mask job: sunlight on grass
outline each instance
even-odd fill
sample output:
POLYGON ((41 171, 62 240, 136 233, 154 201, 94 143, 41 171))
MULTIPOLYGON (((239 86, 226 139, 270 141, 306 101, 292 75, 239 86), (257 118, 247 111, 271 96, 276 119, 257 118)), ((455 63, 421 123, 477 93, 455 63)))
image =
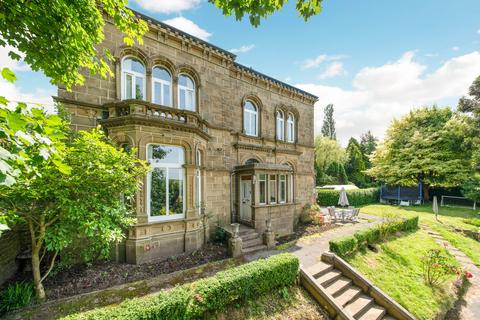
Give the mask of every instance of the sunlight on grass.
POLYGON ((480 242, 463 235, 454 229, 475 230, 479 230, 477 226, 468 223, 467 219, 476 218, 480 217, 476 211, 470 209, 460 208, 441 207, 438 221, 436 220, 432 210, 431 205, 426 205, 406 207, 402 207, 378 204, 365 206, 361 208, 361 213, 378 216, 383 216, 387 214, 395 214, 404 217, 410 217, 418 215, 420 218, 420 224, 425 225, 438 232, 453 245, 473 260, 476 265, 480 266, 480 242))
MULTIPOLYGON (((456 276, 452 275, 445 279, 439 288, 432 288, 425 284, 423 279, 421 258, 429 249, 440 248, 433 239, 427 235, 425 231, 420 230, 414 233, 406 235, 380 245, 379 253, 368 251, 345 259, 376 285, 412 313, 419 319, 431 319, 440 311, 446 311, 451 307, 455 299, 451 285, 456 276)), ((457 263, 452 256, 452 262, 457 263)))

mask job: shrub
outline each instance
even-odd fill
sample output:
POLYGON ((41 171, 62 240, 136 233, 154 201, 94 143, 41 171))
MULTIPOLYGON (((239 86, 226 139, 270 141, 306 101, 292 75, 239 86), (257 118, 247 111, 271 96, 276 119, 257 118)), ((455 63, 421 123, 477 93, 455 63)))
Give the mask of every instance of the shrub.
POLYGON ((217 273, 215 276, 199 280, 190 284, 179 286, 167 291, 163 291, 156 295, 128 300, 116 306, 99 309, 73 315, 63 318, 68 320, 79 319, 93 319, 97 320, 110 319, 202 319, 208 314, 223 309, 228 305, 240 300, 253 299, 259 295, 294 284, 298 275, 299 263, 298 258, 290 254, 279 254, 266 259, 253 262, 217 273))
POLYGON ((440 283, 442 279, 449 275, 454 274, 459 272, 459 269, 456 264, 453 258, 448 255, 445 250, 441 249, 430 249, 425 255, 422 259, 422 268, 424 279, 427 284, 431 286, 436 286, 440 283))
POLYGON ((330 250, 340 256, 346 256, 354 252, 358 249, 358 239, 352 236, 347 236, 349 237, 344 237, 337 240, 334 240, 329 242, 330 250))
POLYGON ((471 219, 466 219, 463 221, 467 224, 474 225, 472 226, 480 227, 480 219, 476 218, 469 218, 471 219))
MULTIPOLYGON (((378 203, 379 201, 379 188, 369 188, 365 189, 346 190, 350 206, 358 206, 367 204, 378 203)), ((317 203, 322 206, 337 206, 340 194, 340 190, 327 190, 317 189, 317 203)))
POLYGON ((34 291, 33 288, 33 284, 29 282, 18 282, 13 285, 8 286, 0 295, 0 315, 4 313, 19 309, 26 306, 30 305, 33 300, 34 291))
POLYGON ((320 207, 318 204, 308 204, 303 207, 302 212, 300 215, 300 222, 305 223, 311 223, 319 225, 323 225, 324 221, 324 216, 320 207))
POLYGON ((399 231, 406 232, 416 230, 418 227, 418 216, 412 218, 381 223, 380 225, 364 230, 356 232, 353 236, 346 237, 330 241, 329 244, 330 250, 340 256, 347 256, 368 245, 371 245, 385 239, 386 237, 399 231))

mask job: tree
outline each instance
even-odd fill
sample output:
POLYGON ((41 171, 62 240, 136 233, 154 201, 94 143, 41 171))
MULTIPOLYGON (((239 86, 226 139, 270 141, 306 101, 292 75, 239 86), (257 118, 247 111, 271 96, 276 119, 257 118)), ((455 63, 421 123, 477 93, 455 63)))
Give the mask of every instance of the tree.
POLYGON ((334 107, 333 104, 330 104, 325 107, 323 125, 321 131, 323 136, 328 138, 332 140, 336 140, 335 123, 334 117, 333 115, 334 111, 334 107))
MULTIPOLYGON (((218 8, 222 10, 223 14, 227 16, 234 15, 237 20, 241 20, 245 15, 249 15, 249 21, 254 26, 259 26, 261 18, 266 18, 275 12, 281 10, 288 0, 270 0, 248 1, 222 0, 208 0, 218 8)), ((306 21, 312 16, 320 13, 322 8, 321 5, 323 0, 296 0, 296 9, 301 17, 306 21)))
POLYGON ((369 164, 369 162, 368 157, 374 152, 376 148, 378 143, 378 139, 372 134, 370 130, 365 133, 362 134, 360 138, 360 148, 362 152, 365 156, 369 164))
POLYGON ((471 144, 467 138, 472 132, 471 120, 467 117, 457 113, 453 113, 449 108, 439 108, 435 106, 431 108, 422 108, 414 110, 399 120, 394 120, 387 132, 386 138, 373 155, 372 160, 373 167, 366 172, 381 181, 394 185, 411 186, 415 185, 419 182, 423 183, 425 199, 429 199, 428 191, 430 186, 445 187, 453 187, 460 186, 466 179, 470 173, 471 144))
POLYGON ((332 162, 326 171, 326 175, 334 179, 330 179, 333 180, 334 184, 339 184, 343 185, 348 183, 348 178, 343 163, 336 162, 332 162))
MULTIPOLYGON (((146 173, 147 167, 144 161, 138 160, 132 152, 127 153, 114 147, 99 129, 90 132, 82 131, 76 136, 64 141, 61 156, 70 170, 71 175, 62 171, 48 158, 36 163, 36 169, 41 175, 28 171, 18 176, 15 185, 0 187, 0 211, 9 225, 20 223, 26 224, 30 233, 32 256, 32 272, 37 297, 41 300, 46 298, 42 283, 52 269, 59 253, 77 240, 88 244, 83 256, 90 261, 98 252, 103 256, 108 255, 111 243, 118 241, 124 236, 123 229, 135 222, 130 216, 130 210, 124 199, 130 199, 140 187, 140 178, 146 173), (42 274, 41 265, 49 258, 48 269, 42 274)), ((62 121, 55 123, 59 131, 64 132, 68 124, 62 121)), ((42 110, 36 109, 35 113, 48 117, 42 110)))
POLYGON ((356 185, 362 187, 365 185, 365 175, 364 171, 366 167, 364 159, 364 155, 361 150, 361 146, 356 139, 352 137, 349 141, 348 145, 346 149, 347 160, 346 161, 345 170, 349 180, 353 182, 356 185))
MULTIPOLYGON (((345 152, 338 142, 322 136, 317 136, 315 140, 315 161, 316 179, 317 185, 329 184, 336 183, 336 178, 327 175, 327 169, 334 163, 344 164, 346 157, 345 152)), ((337 172, 337 169, 332 171, 337 172)))
POLYGON ((480 75, 473 82, 469 89, 470 98, 462 97, 459 102, 458 110, 466 113, 470 113, 473 115, 475 122, 475 128, 471 140, 473 146, 471 164, 472 170, 472 174, 462 187, 464 195, 468 198, 475 200, 480 201, 480 75))
POLYGON ((18 60, 22 58, 36 71, 41 70, 50 79, 53 84, 64 84, 67 88, 84 83, 84 76, 80 73, 81 68, 86 68, 91 74, 99 74, 103 77, 113 74, 107 62, 112 59, 111 52, 97 52, 96 45, 104 40, 104 13, 124 34, 124 42, 130 46, 136 41, 142 44, 142 36, 147 30, 147 24, 140 19, 136 18, 133 12, 126 7, 128 0, 107 0, 75 1, 61 0, 55 1, 33 0, 29 1, 21 0, 3 0, 0 4, 0 46, 10 45, 19 51, 10 50, 9 54, 11 58, 18 60))

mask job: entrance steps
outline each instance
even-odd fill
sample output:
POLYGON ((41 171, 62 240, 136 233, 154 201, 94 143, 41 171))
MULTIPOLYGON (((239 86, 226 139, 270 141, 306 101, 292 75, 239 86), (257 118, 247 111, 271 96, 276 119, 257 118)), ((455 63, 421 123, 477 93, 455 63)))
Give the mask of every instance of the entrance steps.
POLYGON ((239 231, 239 236, 242 240, 242 252, 245 254, 267 249, 267 246, 263 244, 262 234, 257 233, 255 229, 241 224, 239 231))
POLYGON ((412 315, 395 301, 376 287, 361 275, 341 258, 332 253, 328 252, 323 254, 320 262, 308 268, 301 267, 301 283, 329 313, 332 319, 341 320, 414 320, 414 316, 412 315))

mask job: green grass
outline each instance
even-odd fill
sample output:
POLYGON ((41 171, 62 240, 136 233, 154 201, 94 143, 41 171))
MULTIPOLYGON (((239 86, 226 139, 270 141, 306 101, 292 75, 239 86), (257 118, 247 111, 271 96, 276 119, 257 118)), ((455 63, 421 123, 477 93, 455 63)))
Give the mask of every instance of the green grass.
POLYGON ((419 225, 425 225, 441 234, 444 237, 453 245, 466 254, 476 265, 480 266, 480 242, 463 235, 454 229, 474 230, 478 230, 478 227, 469 223, 473 219, 480 217, 479 213, 470 209, 458 208, 440 207, 440 210, 437 221, 433 212, 430 204, 418 206, 402 207, 378 204, 376 205, 368 205, 361 208, 361 213, 370 215, 381 216, 394 214, 404 217, 411 217, 417 215, 420 217, 419 225))
MULTIPOLYGON (((456 297, 451 289, 451 284, 455 277, 454 275, 444 279, 443 283, 438 288, 430 288, 423 280, 421 259, 428 250, 440 247, 424 230, 419 231, 402 236, 380 245, 378 254, 370 251, 358 253, 346 260, 376 285, 412 313, 419 319, 431 319, 440 312, 450 309, 456 297)), ((453 263, 458 263, 451 257, 453 263)))

